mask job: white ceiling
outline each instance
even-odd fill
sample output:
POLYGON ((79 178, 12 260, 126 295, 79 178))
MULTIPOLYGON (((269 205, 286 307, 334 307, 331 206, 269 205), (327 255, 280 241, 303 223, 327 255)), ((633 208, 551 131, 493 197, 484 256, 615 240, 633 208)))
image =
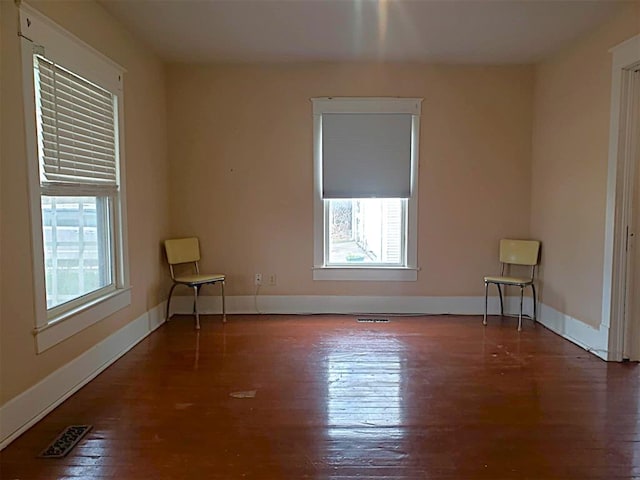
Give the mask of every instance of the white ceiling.
POLYGON ((464 63, 531 63, 543 58, 606 19, 622 3, 614 0, 349 0, 100 0, 101 4, 167 61, 184 62, 280 62, 303 61, 396 61, 464 63))

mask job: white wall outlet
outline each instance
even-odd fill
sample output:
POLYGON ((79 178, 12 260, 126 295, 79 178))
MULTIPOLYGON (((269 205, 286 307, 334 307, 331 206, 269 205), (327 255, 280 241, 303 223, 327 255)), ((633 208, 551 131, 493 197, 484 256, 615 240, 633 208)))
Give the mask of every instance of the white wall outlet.
POLYGON ((254 284, 255 286, 259 286, 262 285, 262 274, 260 273, 255 273, 254 278, 254 284))
POLYGON ((276 274, 270 274, 268 278, 268 283, 270 286, 274 286, 278 283, 277 282, 276 274))

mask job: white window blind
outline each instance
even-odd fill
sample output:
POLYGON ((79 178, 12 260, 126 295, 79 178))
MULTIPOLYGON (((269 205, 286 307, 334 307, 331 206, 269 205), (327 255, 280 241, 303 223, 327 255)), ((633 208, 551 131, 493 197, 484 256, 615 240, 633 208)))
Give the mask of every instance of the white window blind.
POLYGON ((116 187, 118 182, 116 147, 115 102, 113 94, 82 78, 64 69, 39 55, 34 55, 36 100, 38 105, 38 133, 40 145, 40 170, 42 183, 62 183, 89 184, 116 187))
POLYGON ((412 147, 412 114, 389 114, 367 113, 360 114, 342 113, 323 113, 322 118, 322 195, 324 199, 337 198, 407 198, 411 197, 412 147))

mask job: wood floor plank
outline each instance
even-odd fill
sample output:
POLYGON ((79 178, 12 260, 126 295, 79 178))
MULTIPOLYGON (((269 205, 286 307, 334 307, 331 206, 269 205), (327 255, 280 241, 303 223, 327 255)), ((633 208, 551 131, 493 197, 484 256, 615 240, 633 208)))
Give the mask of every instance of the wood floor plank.
POLYGON ((390 317, 390 323, 358 323, 353 316, 236 316, 221 324, 218 316, 202 316, 202 331, 195 332, 191 316, 173 318, 0 453, 0 479, 96 478, 141 479, 415 479, 457 480, 564 479, 640 479, 640 367, 636 364, 607 364, 538 325, 527 322, 519 334, 512 319, 491 318, 486 328, 477 317, 454 316, 390 317), (68 424, 93 424, 93 428, 67 457, 53 460, 35 457, 68 424), (234 398, 231 394, 256 390, 254 398, 234 398))

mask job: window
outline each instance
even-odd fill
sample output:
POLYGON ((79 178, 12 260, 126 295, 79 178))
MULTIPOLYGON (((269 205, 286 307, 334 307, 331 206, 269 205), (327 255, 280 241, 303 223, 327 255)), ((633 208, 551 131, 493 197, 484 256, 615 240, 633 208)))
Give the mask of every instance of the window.
POLYGON ((25 110, 34 254, 34 281, 36 292, 36 335, 39 352, 51 346, 130 303, 130 293, 127 285, 126 242, 123 219, 124 191, 122 181, 122 152, 120 146, 122 126, 122 69, 35 11, 24 5, 20 9, 23 59, 25 110))
POLYGON ((314 98, 313 102, 314 122, 314 280, 415 280, 417 276, 417 186, 419 122, 421 99, 397 98, 314 98))

